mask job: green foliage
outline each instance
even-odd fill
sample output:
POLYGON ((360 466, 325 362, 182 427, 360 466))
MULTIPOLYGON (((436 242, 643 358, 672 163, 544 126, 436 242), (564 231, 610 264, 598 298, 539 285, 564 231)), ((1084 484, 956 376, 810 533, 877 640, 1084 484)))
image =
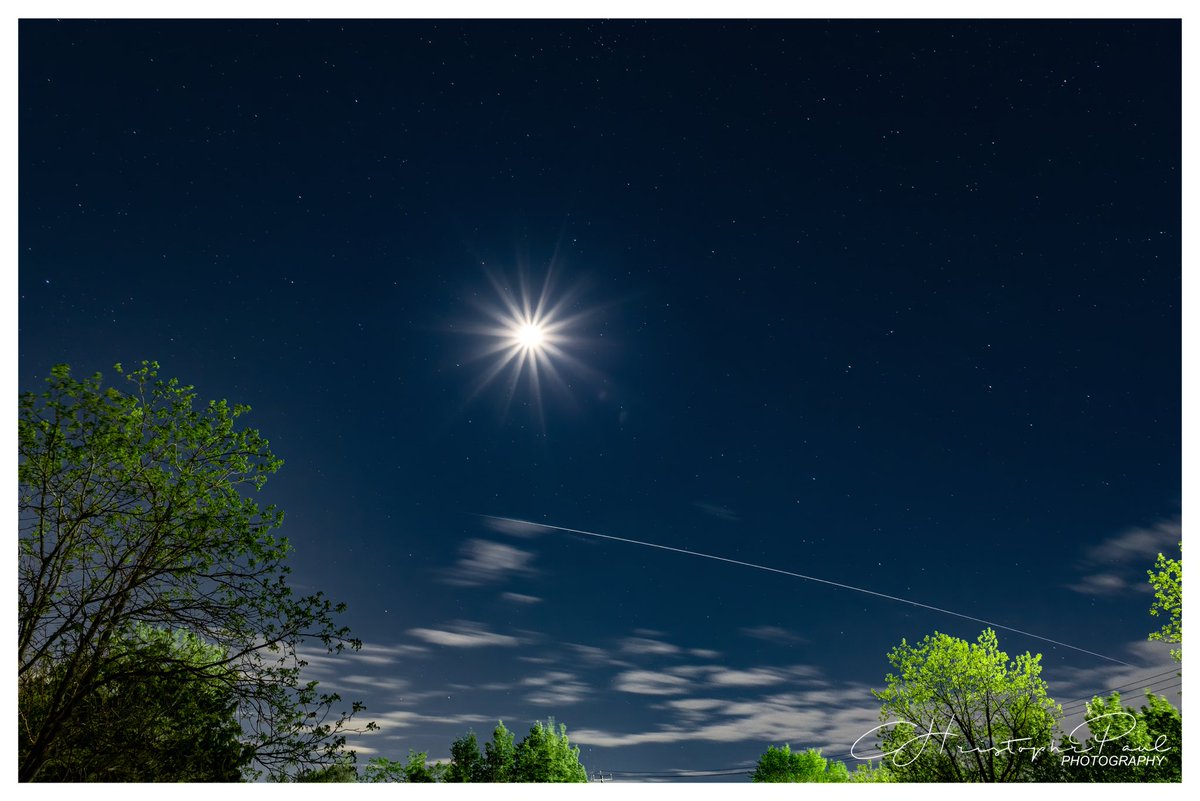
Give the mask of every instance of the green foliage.
POLYGON ((913 647, 904 641, 887 656, 896 673, 886 675, 887 688, 872 693, 882 702, 879 737, 887 769, 898 781, 998 782, 1027 780, 1035 768, 1035 753, 1028 749, 1051 746, 1055 722, 1062 709, 1049 698, 1041 673, 1040 657, 1025 653, 1012 662, 999 648, 994 631, 988 629, 973 643, 937 633, 913 647))
POLYGON ((1165 698, 1146 691, 1147 704, 1138 711, 1122 705, 1119 693, 1114 693, 1106 699, 1095 698, 1088 704, 1086 720, 1090 736, 1082 743, 1071 737, 1065 737, 1060 745, 1061 754, 1056 754, 1057 780, 1094 783, 1103 782, 1180 782, 1182 778, 1182 756, 1181 713, 1165 698), (1132 757, 1127 764, 1114 764, 1112 759, 1102 763, 1086 757, 1132 757))
POLYGON ((751 777, 752 782, 771 783, 799 782, 820 783, 838 783, 850 781, 850 775, 845 765, 841 762, 828 760, 821 755, 820 749, 809 749, 802 753, 791 752, 790 745, 786 744, 781 748, 771 747, 761 756, 751 777))
POLYGON ((560 783, 587 782, 586 770, 579 760, 579 748, 570 745, 564 724, 560 724, 556 732, 553 717, 545 724, 537 721, 516 750, 513 780, 520 782, 560 783))
POLYGON ((579 748, 570 745, 565 726, 560 724, 556 730, 552 719, 547 723, 536 722, 520 745, 514 745, 514 735, 499 721, 490 740, 481 754, 475 733, 469 733, 455 740, 451 748, 450 763, 428 763, 427 753, 410 751, 408 762, 404 763, 380 757, 371 759, 364 769, 363 782, 443 782, 450 783, 517 782, 558 783, 587 781, 586 769, 579 761, 579 748))
POLYGON ((849 774, 849 781, 859 783, 892 783, 898 781, 883 763, 877 764, 869 761, 865 763, 860 763, 853 773, 849 774))
POLYGON ((337 762, 319 768, 304 770, 296 776, 296 781, 306 783, 354 783, 358 781, 357 770, 353 762, 347 758, 340 758, 337 762))
MULTIPOLYGON (((383 757, 373 757, 364 766, 362 773, 361 781, 367 783, 406 782, 407 778, 405 770, 405 763, 383 757)), ((413 753, 410 749, 410 760, 413 753)))
MULTIPOLYGON (((170 632, 139 624, 130 637, 114 641, 106 673, 100 674, 97 689, 86 697, 44 761, 37 778, 57 782, 237 781, 253 754, 240 743, 241 729, 236 716, 236 699, 228 686, 233 677, 223 664, 223 651, 186 632, 170 632)), ((54 667, 50 673, 27 673, 21 677, 22 723, 35 728, 53 706, 52 689, 63 684, 54 667)))
POLYGON ((380 757, 370 759, 364 768, 362 781, 368 783, 436 783, 444 781, 447 767, 442 763, 429 764, 427 752, 415 752, 410 749, 407 763, 380 757))
POLYGON ((277 779, 338 761, 349 719, 361 706, 334 715, 337 695, 319 693, 315 682, 301 682, 300 646, 318 642, 331 652, 359 645, 332 617, 343 610, 319 594, 296 598, 287 583, 287 541, 271 534, 283 518, 275 507, 260 508, 251 497, 281 465, 257 430, 238 427, 248 407, 215 401, 197 406, 192 388, 157 377, 157 364, 147 363, 124 377, 124 390, 103 386, 99 375, 77 381, 64 364, 53 369, 44 394, 22 393, 19 412, 18 673, 19 703, 19 780, 37 780, 80 723, 102 706, 107 688, 175 681, 184 659, 131 659, 121 643, 135 639, 140 623, 166 631, 183 630, 213 650, 209 662, 188 667, 193 681, 215 682, 235 705, 243 730, 240 738, 260 770, 277 779))
POLYGON ((451 747, 451 761, 447 769, 446 781, 450 783, 476 783, 486 781, 487 766, 481 752, 474 731, 455 740, 451 747))
POLYGON ((507 730, 502 721, 498 721, 491 741, 485 744, 485 762, 484 781, 499 783, 515 781, 516 750, 512 733, 507 730))
MULTIPOLYGON (((1155 593, 1155 601, 1150 610, 1151 616, 1166 616, 1167 620, 1160 631, 1149 634, 1149 639, 1172 643, 1182 643, 1182 566, 1181 559, 1169 559, 1160 553, 1155 564, 1157 571, 1148 571, 1149 579, 1155 593)), ((1172 657, 1177 661, 1181 660, 1181 648, 1171 650, 1172 657)))

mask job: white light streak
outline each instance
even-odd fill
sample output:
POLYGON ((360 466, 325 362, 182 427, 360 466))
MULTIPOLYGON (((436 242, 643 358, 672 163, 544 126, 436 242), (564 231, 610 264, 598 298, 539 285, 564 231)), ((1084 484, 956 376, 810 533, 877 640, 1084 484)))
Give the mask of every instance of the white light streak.
POLYGON ((583 535, 684 554, 774 573, 881 598, 968 620, 1035 639, 1129 667, 1133 666, 1115 658, 1016 628, 947 609, 855 586, 790 571, 694 551, 621 537, 549 524, 490 515, 479 515, 487 518, 583 535))

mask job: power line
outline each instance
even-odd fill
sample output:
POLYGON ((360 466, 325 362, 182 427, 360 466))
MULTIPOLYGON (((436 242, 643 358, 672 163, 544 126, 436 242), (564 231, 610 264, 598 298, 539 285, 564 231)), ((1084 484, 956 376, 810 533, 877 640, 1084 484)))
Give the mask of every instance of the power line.
MULTIPOLYGON (((1093 696, 1107 697, 1116 692, 1121 692, 1130 688, 1149 689, 1155 685, 1178 678, 1178 670, 1170 670, 1143 677, 1104 691, 1093 696)), ((1085 705, 1093 699, 1077 699, 1063 704, 1064 711, 1069 707, 1073 707, 1081 703, 1085 705)))
MULTIPOLYGON (((1161 695, 1170 690, 1178 688, 1182 686, 1181 681, 1176 683, 1156 688, 1146 688, 1156 695, 1161 695)), ((1075 714, 1086 709, 1087 705, 1091 703, 1091 700, 1084 702, 1073 702, 1070 712, 1064 707, 1064 715, 1069 714, 1075 714)), ((1102 699, 1107 699, 1112 693, 1101 696, 1096 696, 1102 699)))
MULTIPOLYGON (((613 776, 625 777, 637 777, 645 779, 676 779, 717 777, 751 773, 757 767, 757 763, 745 765, 715 768, 680 769, 676 771, 636 771, 614 770, 603 771, 611 780, 613 776)), ((1139 678, 1098 693, 1092 696, 1106 698, 1114 693, 1134 687, 1141 689, 1149 689, 1178 677, 1178 670, 1168 670, 1139 678)), ((825 756, 826 759, 841 761, 852 760, 859 762, 881 759, 885 754, 864 755, 865 759, 848 753, 843 755, 825 756)), ((1085 708, 1092 699, 1075 699, 1063 705, 1064 717, 1068 708, 1085 708)), ((1157 688, 1156 694, 1182 686, 1182 682, 1178 682, 1157 688)))

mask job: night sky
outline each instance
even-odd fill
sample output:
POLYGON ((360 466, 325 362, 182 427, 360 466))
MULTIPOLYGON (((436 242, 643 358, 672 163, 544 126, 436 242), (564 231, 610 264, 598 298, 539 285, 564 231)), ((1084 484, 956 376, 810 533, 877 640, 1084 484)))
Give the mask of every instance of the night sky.
POLYGON ((672 551, 487 518, 493 515, 617 536, 813 576, 995 622, 1119 660, 1125 665, 1002 629, 999 642, 1009 653, 1042 652, 1051 695, 1072 713, 1097 692, 1179 686, 1166 644, 1144 642, 1158 628, 1144 571, 1179 540, 1181 512, 1181 27, 1179 21, 327 21, 22 21, 19 38, 19 388, 30 391, 60 361, 83 375, 151 359, 208 398, 242 402, 285 465, 262 493, 285 511, 296 585, 349 603, 343 620, 365 644, 359 655, 313 660, 311 676, 365 704, 383 732, 355 740, 361 754, 404 758, 411 747, 445 759, 452 738, 473 728, 483 739, 499 718, 519 734, 550 714, 565 723, 589 770, 644 780, 751 765, 770 743, 819 747, 840 758, 876 720, 888 649, 939 631, 974 640, 983 624, 863 593, 672 551), (523 297, 541 308, 545 345, 504 364, 523 297))

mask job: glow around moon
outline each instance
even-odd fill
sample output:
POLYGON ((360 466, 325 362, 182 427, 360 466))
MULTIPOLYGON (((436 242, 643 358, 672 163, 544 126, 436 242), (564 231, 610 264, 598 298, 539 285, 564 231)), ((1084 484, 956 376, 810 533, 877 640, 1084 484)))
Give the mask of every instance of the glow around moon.
POLYGON ((573 353, 587 340, 579 329, 587 313, 579 308, 576 291, 558 292, 553 285, 552 272, 548 271, 540 288, 533 288, 523 271, 515 287, 493 273, 487 273, 497 300, 475 304, 488 320, 485 325, 468 327, 467 331, 481 337, 485 341, 474 356, 487 364, 471 393, 472 399, 499 379, 506 387, 504 401, 505 411, 516 398, 531 405, 544 425, 544 395, 551 391, 565 397, 571 396, 565 374, 586 375, 595 373, 573 353))

